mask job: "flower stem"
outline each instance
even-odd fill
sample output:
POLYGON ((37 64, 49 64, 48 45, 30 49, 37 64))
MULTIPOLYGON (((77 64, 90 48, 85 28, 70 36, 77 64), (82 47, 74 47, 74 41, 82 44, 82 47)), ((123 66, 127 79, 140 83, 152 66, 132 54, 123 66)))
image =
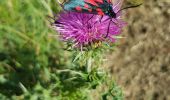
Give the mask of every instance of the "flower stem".
POLYGON ((90 73, 92 69, 92 57, 89 57, 89 59, 87 59, 87 72, 90 73))

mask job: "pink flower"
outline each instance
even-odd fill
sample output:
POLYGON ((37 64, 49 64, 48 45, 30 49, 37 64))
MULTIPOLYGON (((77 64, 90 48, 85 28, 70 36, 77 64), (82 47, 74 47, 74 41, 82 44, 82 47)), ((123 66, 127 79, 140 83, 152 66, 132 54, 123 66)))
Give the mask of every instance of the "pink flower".
POLYGON ((60 13, 58 17, 55 21, 54 24, 54 28, 60 33, 61 39, 67 42, 71 42, 72 43, 74 47, 85 47, 94 43, 99 42, 110 42, 114 43, 115 41, 115 36, 120 34, 122 29, 126 24, 121 18, 121 13, 117 11, 121 10, 120 9, 120 3, 116 3, 113 7, 114 12, 117 13, 116 16, 117 14, 116 18, 112 18, 112 22, 110 23, 110 21, 111 18, 107 16, 104 16, 101 21, 101 16, 99 15, 95 15, 86 13, 70 12, 64 12, 60 13), (109 30, 108 32, 108 27, 109 26, 109 30), (109 22, 110 24, 110 27, 109 24, 109 22))

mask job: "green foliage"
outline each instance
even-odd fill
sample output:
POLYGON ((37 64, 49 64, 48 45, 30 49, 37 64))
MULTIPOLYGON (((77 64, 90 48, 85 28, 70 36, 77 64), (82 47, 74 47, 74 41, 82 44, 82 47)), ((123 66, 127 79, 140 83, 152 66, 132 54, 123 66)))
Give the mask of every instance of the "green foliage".
MULTIPOLYGON (((97 49, 92 51, 84 52, 74 52, 64 51, 62 48, 63 44, 56 39, 54 30, 51 28, 50 23, 47 16, 51 16, 58 11, 58 6, 54 0, 1 0, 0 3, 0 61, 0 100, 6 100, 10 99, 17 100, 65 100, 85 100, 89 99, 90 91, 105 82, 106 74, 103 70, 99 70, 99 66, 103 64, 95 61, 101 61, 101 55, 103 50, 101 51, 97 49), (55 35, 52 37, 50 36, 55 35)), ((120 100, 119 98, 114 100, 120 100)))
POLYGON ((102 99, 104 100, 108 100, 110 98, 113 100, 123 100, 123 94, 120 88, 121 87, 119 87, 114 83, 116 82, 111 82, 108 84, 111 84, 109 87, 108 91, 102 95, 102 99))

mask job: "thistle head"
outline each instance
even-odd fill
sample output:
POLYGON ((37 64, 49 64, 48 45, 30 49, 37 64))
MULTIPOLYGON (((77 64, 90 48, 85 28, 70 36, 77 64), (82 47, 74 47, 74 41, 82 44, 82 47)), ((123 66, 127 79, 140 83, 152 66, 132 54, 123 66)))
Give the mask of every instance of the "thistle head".
MULTIPOLYGON (((110 43, 114 43, 116 39, 115 36, 120 34, 122 29, 126 24, 121 18, 121 13, 117 14, 115 18, 110 17, 106 15, 101 19, 101 17, 100 15, 96 15, 84 13, 76 12, 61 12, 56 18, 54 22, 53 26, 56 31, 60 33, 60 39, 67 42, 72 43, 72 46, 77 48, 81 48, 104 42, 110 43), (111 19, 113 21, 110 23, 111 19)), ((113 11, 114 9, 115 13, 120 9, 120 4, 118 3, 113 6, 113 11)))

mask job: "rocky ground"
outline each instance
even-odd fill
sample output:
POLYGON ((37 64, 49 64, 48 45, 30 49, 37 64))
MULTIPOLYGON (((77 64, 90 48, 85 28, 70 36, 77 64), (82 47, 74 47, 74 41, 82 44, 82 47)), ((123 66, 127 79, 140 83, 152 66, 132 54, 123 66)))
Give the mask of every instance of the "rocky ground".
POLYGON ((125 17, 128 23, 128 25, 122 35, 126 37, 125 39, 119 39, 120 44, 117 48, 109 58, 110 65, 111 71, 116 81, 123 89, 125 96, 125 100, 170 100, 170 86, 169 88, 170 82, 170 0, 145 0, 144 4, 137 8, 133 9, 129 9, 125 17))

